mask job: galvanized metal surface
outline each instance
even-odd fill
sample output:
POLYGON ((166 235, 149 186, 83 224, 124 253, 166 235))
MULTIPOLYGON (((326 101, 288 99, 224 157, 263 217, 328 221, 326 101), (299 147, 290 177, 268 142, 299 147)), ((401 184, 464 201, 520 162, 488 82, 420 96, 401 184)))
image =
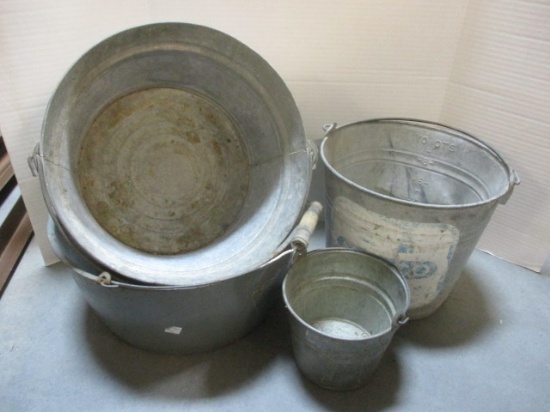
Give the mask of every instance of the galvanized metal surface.
POLYGON ((326 166, 326 195, 327 245, 357 248, 379 255, 393 262, 408 279, 412 294, 409 316, 414 319, 430 315, 442 304, 450 292, 498 204, 505 202, 520 179, 494 149, 467 133, 434 123, 407 119, 377 119, 339 127, 329 126, 320 152, 326 166))
POLYGON ((238 217, 246 198, 249 182, 248 158, 242 137, 227 115, 214 104, 194 93, 170 88, 153 88, 135 92, 120 98, 106 107, 94 121, 84 137, 76 171, 82 196, 95 219, 111 235, 126 245, 145 252, 165 255, 189 252, 205 246, 222 236, 238 217))
POLYGON ((73 269, 73 277, 83 296, 95 312, 116 335, 131 345, 153 352, 171 354, 188 354, 208 351, 229 344, 245 335, 263 318, 277 297, 283 277, 294 254, 293 250, 288 249, 261 267, 244 275, 231 279, 197 287, 157 286, 133 284, 124 279, 115 277, 104 279, 101 268, 96 268, 88 262, 82 263, 82 257, 51 221, 48 228, 50 242, 59 257, 73 269))
POLYGON ((326 249, 312 252, 298 259, 289 271, 283 283, 283 296, 290 315, 292 341, 295 360, 303 374, 318 385, 331 389, 344 390, 354 389, 366 383, 376 368, 398 326, 406 321, 405 316, 410 300, 409 290, 406 281, 393 265, 375 256, 345 249, 326 249))
POLYGON ((285 241, 298 220, 306 202, 312 167, 312 157, 307 145, 301 119, 294 100, 281 78, 261 57, 235 39, 209 28, 187 24, 167 23, 134 28, 118 34, 102 42, 85 54, 64 77, 51 100, 45 118, 41 143, 31 163, 41 177, 42 190, 51 215, 73 244, 101 266, 139 282, 184 286, 200 286, 252 271, 271 259, 275 250, 285 241))
POLYGON ((155 286, 137 283, 106 271, 103 267, 98 266, 68 240, 62 229, 50 219, 48 223, 48 234, 51 245, 58 257, 73 270, 73 277, 86 300, 92 308, 114 333, 133 346, 160 353, 185 354, 208 351, 228 344, 242 337, 262 320, 279 295, 282 279, 293 259, 306 249, 310 234, 314 231, 321 208, 319 202, 313 202, 310 206, 293 232, 291 243, 300 247, 282 249, 270 260, 256 269, 242 275, 195 287, 167 286, 155 286))

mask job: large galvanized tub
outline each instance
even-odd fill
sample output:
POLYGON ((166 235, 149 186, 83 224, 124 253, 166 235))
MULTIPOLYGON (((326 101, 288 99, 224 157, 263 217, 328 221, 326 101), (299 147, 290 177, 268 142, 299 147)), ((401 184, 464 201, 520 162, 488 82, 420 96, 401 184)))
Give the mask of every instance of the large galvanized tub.
POLYGON ((88 304, 113 333, 131 345, 153 352, 169 354, 188 354, 209 351, 231 343, 248 333, 265 315, 273 303, 294 252, 289 248, 265 264, 252 271, 235 278, 195 287, 167 286, 157 286, 131 283, 126 279, 108 274, 91 262, 72 245, 57 226, 50 219, 48 227, 48 235, 52 246, 58 257, 72 269, 73 278, 88 304))
POLYGON ((40 176, 44 196, 51 216, 74 246, 107 270, 138 282, 162 285, 191 287, 200 286, 254 271, 272 259, 275 250, 283 246, 304 209, 311 175, 312 151, 306 141, 300 115, 288 88, 270 65, 253 51, 232 37, 208 28, 184 23, 164 23, 134 28, 115 35, 97 45, 78 60, 61 81, 47 108, 41 140, 31 160, 31 165, 40 176))
POLYGON ((232 278, 190 287, 174 286, 159 286, 136 283, 107 272, 75 247, 67 238, 60 227, 54 224, 51 218, 48 222, 48 237, 57 256, 72 269, 72 275, 82 294, 92 309, 116 335, 133 346, 159 353, 174 354, 186 354, 209 351, 234 342, 252 330, 264 317, 279 295, 283 278, 294 258, 304 253, 307 248, 309 236, 314 231, 321 205, 314 202, 306 212, 300 223, 291 233, 291 246, 276 251, 270 260, 251 271, 232 278))
POLYGON ((326 168, 326 215, 327 245, 357 248, 388 259, 407 277, 411 291, 411 303, 408 315, 413 319, 428 316, 436 310, 448 296, 498 204, 505 203, 519 179, 516 173, 493 148, 467 133, 436 123, 406 119, 377 119, 337 127, 333 125, 326 127, 327 133, 321 148, 321 155, 326 168))

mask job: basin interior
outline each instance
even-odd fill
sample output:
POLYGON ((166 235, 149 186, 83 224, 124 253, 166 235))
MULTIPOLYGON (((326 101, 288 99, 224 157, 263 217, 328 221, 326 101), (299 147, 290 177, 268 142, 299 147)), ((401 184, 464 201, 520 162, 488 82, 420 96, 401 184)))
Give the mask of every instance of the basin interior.
POLYGON ((208 245, 227 231, 237 219, 247 196, 250 170, 250 163, 241 132, 224 110, 207 98, 193 91, 166 87, 156 87, 136 91, 118 98, 106 106, 93 121, 84 136, 76 170, 79 190, 91 214, 104 229, 121 242, 143 252, 168 255, 189 252, 208 245))

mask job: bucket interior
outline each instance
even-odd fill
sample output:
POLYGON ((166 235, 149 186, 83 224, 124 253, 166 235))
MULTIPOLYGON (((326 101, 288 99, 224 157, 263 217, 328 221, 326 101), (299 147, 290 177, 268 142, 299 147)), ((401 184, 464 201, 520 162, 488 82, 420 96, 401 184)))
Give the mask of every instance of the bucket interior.
POLYGON ((311 253, 294 264, 285 280, 284 287, 284 296, 288 306, 298 318, 317 331, 334 338, 349 340, 365 339, 388 332, 399 315, 405 313, 408 303, 408 295, 404 281, 383 262, 376 258, 355 252, 328 250, 321 253, 311 253))
POLYGON ((436 124, 411 120, 383 119, 347 125, 331 131, 323 143, 322 156, 326 165, 343 178, 366 190, 396 199, 420 204, 461 206, 475 204, 492 200, 504 195, 509 189, 510 173, 506 164, 495 151, 480 141, 465 133, 436 124))
POLYGON ((311 284, 305 284, 292 296, 293 308, 300 318, 315 329, 334 338, 347 339, 362 339, 385 332, 391 328, 393 308, 384 295, 375 291, 370 285, 339 277, 335 275, 315 282, 311 284))

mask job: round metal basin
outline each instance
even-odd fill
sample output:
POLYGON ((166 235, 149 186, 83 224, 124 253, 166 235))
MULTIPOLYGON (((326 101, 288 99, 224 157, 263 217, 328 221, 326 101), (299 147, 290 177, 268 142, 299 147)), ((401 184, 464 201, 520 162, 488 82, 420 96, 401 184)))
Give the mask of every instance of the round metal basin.
POLYGON ((42 188, 50 213, 76 247, 109 270, 138 281, 155 284, 191 286, 206 284, 249 272, 268 261, 296 224, 305 204, 311 175, 311 160, 300 115, 288 88, 270 65, 248 47, 229 36, 206 27, 177 23, 166 23, 139 27, 117 34, 94 47, 77 61, 65 76, 52 97, 46 113, 39 153, 42 188))

